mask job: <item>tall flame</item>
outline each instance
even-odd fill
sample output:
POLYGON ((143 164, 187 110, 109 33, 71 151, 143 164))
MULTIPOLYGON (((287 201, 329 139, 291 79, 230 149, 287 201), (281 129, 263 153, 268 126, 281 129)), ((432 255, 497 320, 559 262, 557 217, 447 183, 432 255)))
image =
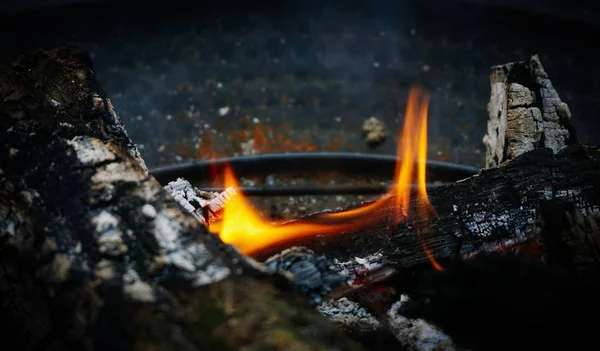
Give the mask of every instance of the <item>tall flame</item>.
MULTIPOLYGON (((211 224, 210 231, 219 234, 222 240, 235 246, 246 254, 251 254, 263 248, 285 241, 307 237, 339 233, 358 226, 367 226, 371 223, 364 222, 365 214, 384 205, 388 197, 393 196, 397 211, 390 220, 394 226, 405 219, 409 212, 411 185, 416 179, 418 195, 422 200, 430 215, 436 215, 429 201, 426 186, 427 132, 427 120, 429 97, 416 88, 412 88, 409 93, 404 125, 399 138, 397 153, 401 160, 396 166, 394 177, 395 189, 390 190, 383 198, 349 210, 331 213, 321 216, 319 222, 297 221, 284 225, 268 222, 261 217, 247 198, 240 194, 225 207, 222 221, 211 224)), ((418 230, 417 235, 426 255, 435 269, 441 270, 442 268, 433 256, 418 230)), ((225 186, 239 189, 239 184, 230 167, 225 168, 225 186)))

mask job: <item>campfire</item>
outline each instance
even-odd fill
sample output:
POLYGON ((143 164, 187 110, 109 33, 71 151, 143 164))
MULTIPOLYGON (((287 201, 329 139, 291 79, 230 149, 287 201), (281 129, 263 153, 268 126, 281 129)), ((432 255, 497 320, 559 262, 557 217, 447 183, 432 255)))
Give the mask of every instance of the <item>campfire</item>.
POLYGON ((398 136, 397 161, 391 185, 383 196, 342 208, 329 209, 278 222, 260 215, 230 164, 222 168, 223 192, 198 188, 182 176, 161 184, 148 170, 109 100, 95 80, 89 57, 72 47, 26 54, 13 65, 0 68, 0 119, 4 149, 0 157, 0 290, 4 296, 3 331, 24 350, 70 349, 85 350, 297 350, 473 350, 544 349, 562 343, 578 349, 593 341, 595 326, 585 320, 597 316, 600 306, 596 301, 600 255, 600 154, 597 147, 577 143, 568 106, 560 100, 537 56, 492 68, 486 148, 486 170, 442 186, 428 187, 427 126, 429 95, 415 86, 408 94, 404 124, 398 136), (48 71, 31 67, 53 67, 48 71))
MULTIPOLYGON (((273 224, 261 218, 248 200, 239 191, 237 196, 225 206, 222 212, 222 218, 209 225, 209 230, 219 235, 222 240, 235 246, 245 254, 250 255, 293 240, 320 235, 341 235, 345 232, 353 230, 366 230, 371 224, 365 214, 385 206, 387 202, 383 199, 370 202, 348 209, 332 212, 327 212, 305 219, 300 219, 284 224, 273 224)), ((428 205, 425 161, 427 153, 427 111, 428 97, 415 87, 410 93, 408 103, 404 128, 399 136, 400 143, 397 148, 398 156, 401 161, 397 164, 394 177, 395 188, 389 191, 385 198, 394 198, 395 212, 389 219, 389 226, 395 226, 400 222, 408 219, 412 211, 409 204, 412 189, 411 185, 416 183, 418 196, 428 205)), ((240 186, 231 168, 225 168, 225 188, 238 190, 240 186)), ((442 269, 432 256, 428 255, 434 267, 442 269)), ((435 215, 435 211, 430 207, 428 215, 435 215)), ((424 251, 428 253, 426 245, 422 243, 424 251)))

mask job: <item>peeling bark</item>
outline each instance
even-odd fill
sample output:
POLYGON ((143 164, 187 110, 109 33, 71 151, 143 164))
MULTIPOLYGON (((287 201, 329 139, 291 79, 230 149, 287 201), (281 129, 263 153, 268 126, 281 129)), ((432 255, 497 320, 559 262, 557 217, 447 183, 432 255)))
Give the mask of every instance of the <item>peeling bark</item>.
POLYGON ((486 146, 486 167, 490 169, 527 152, 542 147, 550 148, 556 153, 566 146, 574 144, 576 140, 575 133, 570 123, 571 113, 566 103, 562 102, 542 66, 538 57, 534 54, 528 61, 511 63, 492 67, 492 71, 490 75, 491 89, 490 101, 488 107, 489 116, 487 133, 482 140, 486 146))
POLYGON ((0 274, 2 336, 19 350, 237 350, 243 348, 251 350, 296 348, 309 350, 358 349, 331 324, 291 291, 289 282, 224 244, 181 207, 147 171, 145 164, 95 77, 89 56, 72 47, 26 53, 13 65, 0 67, 0 274))

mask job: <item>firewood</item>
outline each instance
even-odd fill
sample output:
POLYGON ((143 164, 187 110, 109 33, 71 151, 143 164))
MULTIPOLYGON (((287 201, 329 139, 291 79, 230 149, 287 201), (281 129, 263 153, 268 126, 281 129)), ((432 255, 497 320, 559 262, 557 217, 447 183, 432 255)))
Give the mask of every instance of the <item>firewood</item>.
POLYGON ((236 249, 224 244, 178 204, 147 171, 144 162, 95 76, 90 57, 70 46, 56 49, 26 53, 15 64, 0 66, 0 280, 2 336, 17 350, 226 350, 253 349, 353 350, 360 348, 294 293, 288 280, 240 254, 236 249))
MULTIPOLYGON (((495 251, 535 240, 536 236, 534 229, 537 209, 541 199, 563 199, 573 203, 575 207, 584 213, 600 213, 600 150, 594 147, 575 144, 554 155, 551 149, 539 149, 523 154, 502 167, 484 170, 480 174, 455 183, 430 190, 429 198, 437 213, 435 219, 422 215, 420 210, 427 210, 427 206, 421 198, 413 197, 409 205, 415 212, 405 220, 390 228, 390 220, 397 213, 393 196, 386 199, 384 205, 364 215, 355 226, 356 230, 348 230, 335 234, 296 240, 267 248, 256 254, 258 259, 269 256, 287 246, 305 246, 318 253, 325 253, 339 262, 340 267, 344 266, 351 270, 360 265, 362 260, 370 260, 372 265, 390 265, 403 268, 417 267, 428 264, 428 259, 416 233, 417 228, 424 233, 423 240, 427 248, 438 261, 447 261, 459 256, 468 256, 480 251, 495 251)), ((297 220, 310 220, 317 222, 330 212, 313 214, 297 220)))
POLYGON ((483 139, 486 149, 486 168, 495 167, 524 153, 542 147, 550 148, 556 153, 566 146, 574 144, 576 140, 575 132, 570 123, 571 114, 567 104, 561 101, 537 55, 533 55, 527 61, 510 63, 492 67, 490 76, 491 94, 488 106, 489 117, 487 132, 483 139))

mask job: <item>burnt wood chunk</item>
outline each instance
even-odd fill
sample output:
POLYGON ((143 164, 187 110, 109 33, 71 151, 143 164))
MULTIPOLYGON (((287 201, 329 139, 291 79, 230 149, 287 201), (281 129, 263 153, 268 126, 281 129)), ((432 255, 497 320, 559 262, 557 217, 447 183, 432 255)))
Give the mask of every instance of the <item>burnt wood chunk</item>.
MULTIPOLYGON (((396 225, 389 226, 398 211, 394 196, 387 198, 381 206, 365 214, 357 220, 351 229, 335 234, 296 240, 269 247, 255 254, 259 260, 292 245, 304 246, 318 253, 324 253, 338 261, 341 266, 351 269, 359 265, 361 261, 369 261, 371 265, 388 265, 406 270, 415 269, 420 266, 431 267, 424 246, 443 266, 457 257, 469 257, 478 252, 503 250, 538 241, 535 226, 540 201, 551 200, 569 201, 577 210, 586 215, 597 215, 600 211, 600 152, 598 148, 579 144, 567 147, 555 155, 551 149, 537 149, 526 153, 500 167, 484 170, 479 174, 449 185, 437 187, 429 191, 429 199, 437 214, 432 216, 428 210, 428 203, 414 195, 409 204, 410 210, 407 217, 396 225), (421 242, 416 232, 421 231, 421 242)), ((312 214, 296 221, 310 220, 318 222, 330 212, 312 214)))
POLYGON ((289 281, 247 258, 212 234, 180 206, 147 171, 144 162, 95 76, 90 56, 70 46, 28 53, 13 64, 0 66, 0 293, 2 303, 0 317, 2 338, 19 350, 276 350, 289 349, 316 350, 359 350, 337 328, 294 293, 289 281))
POLYGON ((575 132, 571 125, 571 113, 566 103, 562 102, 557 92, 554 88, 537 55, 533 55, 526 61, 505 64, 492 67, 490 76, 491 94, 488 106, 489 119, 487 132, 483 139, 486 149, 486 168, 495 167, 504 162, 537 148, 550 148, 556 153, 566 146, 576 143, 575 132))

